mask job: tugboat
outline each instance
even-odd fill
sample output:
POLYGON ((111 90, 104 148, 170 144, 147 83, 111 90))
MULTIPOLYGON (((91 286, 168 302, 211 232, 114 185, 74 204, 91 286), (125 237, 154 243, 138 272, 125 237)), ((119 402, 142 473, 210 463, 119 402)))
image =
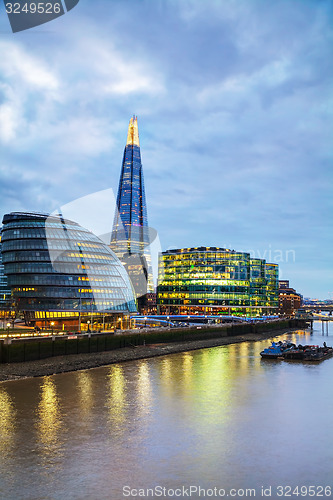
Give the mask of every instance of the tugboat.
POLYGON ((292 343, 279 341, 278 343, 272 342, 272 345, 269 347, 260 352, 260 354, 262 358, 269 359, 282 359, 285 353, 286 353, 292 350, 296 347, 296 345, 292 343))

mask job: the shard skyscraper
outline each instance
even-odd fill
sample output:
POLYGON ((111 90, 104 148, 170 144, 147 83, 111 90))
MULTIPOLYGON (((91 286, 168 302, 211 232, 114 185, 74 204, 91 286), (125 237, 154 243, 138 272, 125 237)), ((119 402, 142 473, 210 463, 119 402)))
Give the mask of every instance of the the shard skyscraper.
POLYGON ((149 247, 150 243, 145 192, 139 138, 137 117, 133 116, 130 121, 128 131, 127 141, 124 152, 117 198, 117 204, 112 233, 110 246, 119 258, 125 267, 132 282, 137 298, 142 297, 148 292, 154 292, 150 252, 149 247))

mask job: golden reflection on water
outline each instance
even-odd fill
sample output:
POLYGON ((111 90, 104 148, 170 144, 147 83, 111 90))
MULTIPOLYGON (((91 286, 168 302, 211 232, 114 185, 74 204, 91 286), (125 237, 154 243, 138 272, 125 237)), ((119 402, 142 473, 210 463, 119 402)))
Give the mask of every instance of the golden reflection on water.
POLYGON ((89 372, 79 371, 81 372, 77 372, 78 386, 78 390, 80 409, 81 413, 85 418, 86 423, 89 419, 87 418, 90 413, 93 406, 93 386, 92 382, 91 373, 89 372))
POLYGON ((187 352, 182 355, 182 363, 183 385, 184 389, 188 391, 192 386, 194 381, 193 380, 193 353, 189 352, 187 352))
POLYGON ((237 374, 245 374, 248 372, 251 360, 250 351, 251 347, 250 343, 246 342, 242 342, 237 344, 231 345, 229 350, 230 352, 230 364, 232 365, 233 369, 237 369, 237 374))
POLYGON ((108 389, 107 406, 109 409, 108 421, 111 426, 110 430, 115 426, 120 429, 126 418, 126 382, 122 365, 112 365, 109 372, 108 377, 108 389))
POLYGON ((58 398, 55 384, 51 377, 45 377, 43 380, 43 384, 41 388, 41 398, 37 409, 38 421, 37 428, 39 436, 38 437, 43 446, 43 452, 47 455, 59 448, 59 444, 58 440, 60 436, 60 430, 62 422, 60 405, 58 398))
POLYGON ((0 386, 0 458, 5 458, 11 449, 14 443, 16 428, 15 421, 16 413, 13 401, 12 400, 7 392, 4 388, 0 386))
POLYGON ((215 348, 201 351, 200 356, 195 356, 195 364, 198 364, 198 368, 194 371, 196 375, 194 388, 195 398, 195 402, 197 409, 196 413, 198 420, 198 432, 201 433, 202 429, 211 428, 215 425, 219 425, 228 418, 231 394, 232 390, 232 380, 229 351, 215 348))
POLYGON ((173 381, 173 377, 172 362, 169 356, 164 358, 161 358, 161 362, 158 366, 160 371, 160 376, 161 386, 166 393, 170 394, 172 393, 173 381))
POLYGON ((221 384, 225 383, 230 373, 230 357, 227 351, 220 349, 210 349, 203 352, 201 358, 202 373, 201 374, 201 381, 202 385, 209 389, 215 383, 221 384))
POLYGON ((138 409, 138 413, 140 417, 145 417, 150 413, 152 402, 152 392, 151 381, 148 362, 145 360, 140 362, 138 369, 137 394, 138 409))

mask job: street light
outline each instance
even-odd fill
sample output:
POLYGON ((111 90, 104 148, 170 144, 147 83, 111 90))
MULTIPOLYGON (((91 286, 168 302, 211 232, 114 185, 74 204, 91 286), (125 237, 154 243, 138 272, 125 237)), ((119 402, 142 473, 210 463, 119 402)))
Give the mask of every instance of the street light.
POLYGON ((88 333, 90 333, 90 325, 89 327, 90 323, 90 320, 87 321, 88 327, 87 329, 88 333))
POLYGON ((7 339, 9 336, 9 329, 11 325, 10 323, 7 323, 7 339))
POLYGON ((53 332, 54 322, 51 322, 52 334, 53 337, 53 332))

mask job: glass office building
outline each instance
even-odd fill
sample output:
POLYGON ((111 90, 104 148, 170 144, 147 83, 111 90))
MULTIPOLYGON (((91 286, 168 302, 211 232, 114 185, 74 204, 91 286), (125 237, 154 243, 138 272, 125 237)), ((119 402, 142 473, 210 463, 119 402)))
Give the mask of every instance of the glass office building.
POLYGON ((11 317, 11 292, 8 287, 6 274, 5 276, 4 272, 4 267, 2 261, 2 256, 1 247, 2 249, 1 240, 1 234, 0 237, 0 318, 4 319, 11 317))
POLYGON ((60 321, 71 320, 73 324, 86 320, 92 322, 103 314, 107 316, 109 322, 114 323, 116 317, 126 322, 124 317, 136 311, 135 301, 132 288, 126 272, 115 254, 98 238, 88 230, 69 220, 65 220, 60 216, 48 216, 44 214, 24 213, 12 213, 4 216, 2 232, 2 256, 4 269, 17 309, 23 312, 28 323, 35 322, 60 321))
POLYGON ((159 268, 159 282, 157 292, 157 303, 160 314, 235 314, 249 316, 275 314, 277 310, 278 288, 278 266, 274 264, 268 264, 262 259, 251 259, 250 254, 216 247, 199 247, 197 248, 177 249, 164 252, 160 255, 159 268))
POLYGON ((126 146, 124 152, 117 198, 117 208, 114 220, 110 247, 120 259, 128 273, 135 291, 137 298, 153 291, 153 281, 149 243, 149 233, 147 211, 139 138, 137 117, 132 117, 129 124, 126 146))
POLYGON ((266 263, 265 266, 266 278, 267 282, 266 286, 267 292, 267 301, 275 308, 279 308, 279 273, 278 264, 266 263))

